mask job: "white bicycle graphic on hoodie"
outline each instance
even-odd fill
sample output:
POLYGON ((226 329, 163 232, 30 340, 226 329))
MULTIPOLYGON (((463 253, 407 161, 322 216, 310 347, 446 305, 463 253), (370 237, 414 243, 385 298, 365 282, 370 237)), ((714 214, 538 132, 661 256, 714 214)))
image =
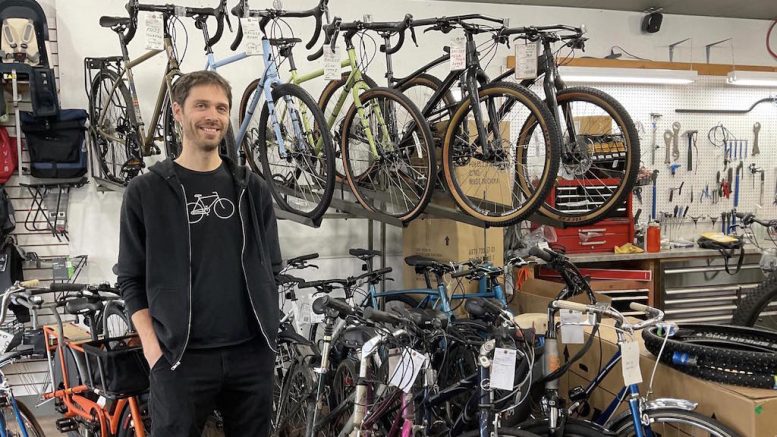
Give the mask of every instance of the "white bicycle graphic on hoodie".
POLYGON ((229 219, 235 213, 235 205, 227 198, 223 198, 215 191, 210 195, 194 194, 196 201, 187 203, 187 208, 189 215, 189 224, 194 224, 200 222, 204 217, 209 216, 212 211, 219 219, 229 219))

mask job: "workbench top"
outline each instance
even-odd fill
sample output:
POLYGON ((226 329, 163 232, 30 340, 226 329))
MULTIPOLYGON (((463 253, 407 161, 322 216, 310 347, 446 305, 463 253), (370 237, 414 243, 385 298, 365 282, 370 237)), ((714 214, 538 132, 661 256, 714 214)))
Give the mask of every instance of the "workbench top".
MULTIPOLYGON (((712 249, 703 249, 696 247, 692 248, 680 248, 651 253, 646 252, 635 254, 599 253, 575 254, 568 255, 569 259, 575 263, 589 263, 608 262, 631 261, 662 259, 693 258, 715 256, 720 256, 719 251, 712 249)), ((758 254, 761 252, 756 248, 751 246, 745 248, 745 254, 758 254)))

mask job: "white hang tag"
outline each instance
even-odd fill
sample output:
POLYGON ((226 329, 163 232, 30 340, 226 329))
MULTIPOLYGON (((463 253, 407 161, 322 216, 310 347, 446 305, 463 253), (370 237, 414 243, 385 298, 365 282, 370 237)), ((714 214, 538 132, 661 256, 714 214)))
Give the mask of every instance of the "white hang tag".
POLYGON ((409 393, 420 371, 424 366, 426 359, 425 355, 417 351, 410 349, 402 349, 401 351, 394 349, 389 352, 389 385, 397 387, 404 391, 405 393, 409 393))
POLYGON ((175 16, 181 17, 185 17, 186 15, 186 7, 184 6, 175 6, 174 8, 174 12, 175 16))
POLYGON ((526 44, 515 44, 515 79, 533 79, 537 77, 538 71, 538 44, 535 42, 530 42, 526 44))
POLYGON ((326 44, 323 47, 324 75, 324 80, 339 80, 341 77, 341 64, 338 53, 338 48, 336 47, 333 49, 330 45, 326 44))
POLYGON ((8 332, 1 330, 0 331, 0 353, 4 353, 8 352, 8 347, 14 337, 14 335, 8 332))
POLYGON ((511 349, 495 348, 491 367, 490 382, 491 389, 513 390, 514 384, 517 350, 511 349))
POLYGON ((325 320, 325 314, 319 314, 313 311, 313 307, 312 303, 315 301, 315 297, 312 295, 304 295, 300 300, 300 304, 310 324, 314 324, 323 323, 325 320))
POLYGON ((565 309, 560 309, 561 333, 561 338, 564 344, 584 344, 584 330, 581 324, 585 320, 582 312, 565 309))
POLYGON ((415 148, 417 158, 422 159, 423 159, 423 152, 417 132, 415 130, 412 132, 412 136, 415 148))
POLYGON ((452 39, 450 45, 450 71, 462 70, 466 68, 466 38, 462 36, 458 36, 453 38, 452 39))
POLYGON ((145 21, 146 50, 164 50, 164 35, 163 26, 164 26, 162 14, 157 12, 146 14, 145 21))
POLYGON ((245 18, 240 18, 243 31, 243 42, 245 49, 245 53, 250 56, 253 55, 261 55, 262 48, 261 31, 258 18, 256 17, 247 17, 245 18))
POLYGON ((625 385, 639 384, 643 381, 640 366, 640 354, 639 343, 635 341, 624 341, 621 345, 621 363, 623 376, 625 385))

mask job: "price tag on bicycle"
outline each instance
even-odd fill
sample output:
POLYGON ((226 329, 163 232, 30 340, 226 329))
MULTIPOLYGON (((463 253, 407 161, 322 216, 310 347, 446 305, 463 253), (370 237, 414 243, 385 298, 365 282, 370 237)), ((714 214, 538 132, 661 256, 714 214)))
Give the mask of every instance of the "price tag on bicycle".
POLYGON ((262 46, 261 37, 261 31, 258 17, 248 17, 244 18, 240 18, 243 31, 243 37, 245 52, 248 56, 257 55, 261 55, 262 46))
POLYGON ((566 344, 584 344, 584 331, 583 324, 586 320, 581 312, 565 309, 560 309, 561 333, 561 339, 566 344))
POLYGON ((163 26, 164 26, 162 14, 157 12, 146 14, 145 21, 146 50, 164 50, 164 35, 163 26))
POLYGON ((324 45, 323 50, 324 72, 324 80, 339 80, 341 77, 341 63, 338 54, 338 47, 333 48, 329 45, 324 45))
POLYGON ((174 6, 174 12, 175 16, 181 17, 185 17, 186 15, 186 7, 184 6, 174 6))
POLYGON ((389 385, 397 387, 404 391, 405 393, 409 393, 420 371, 424 366, 426 359, 425 355, 413 349, 403 349, 401 350, 393 349, 389 351, 389 385))
POLYGON ((450 71, 462 70, 466 68, 466 38, 462 36, 457 36, 452 39, 450 45, 450 71))
POLYGON ((516 361, 517 354, 515 349, 494 348, 494 355, 491 367, 490 384, 492 389, 513 390, 514 384, 516 361))
POLYGON ((622 359, 621 362, 622 371, 625 385, 639 384, 643 381, 640 366, 640 351, 638 342, 631 340, 625 340, 620 346, 622 359))
POLYGON ((527 42, 524 44, 515 44, 515 79, 533 79, 537 77, 538 71, 538 42, 527 42))

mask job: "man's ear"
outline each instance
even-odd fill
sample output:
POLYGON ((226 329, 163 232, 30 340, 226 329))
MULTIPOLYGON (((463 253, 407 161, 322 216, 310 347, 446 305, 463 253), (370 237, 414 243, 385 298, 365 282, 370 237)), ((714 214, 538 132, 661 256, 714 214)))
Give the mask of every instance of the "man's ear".
POLYGON ((179 124, 182 123, 182 117, 183 107, 177 102, 173 102, 172 105, 172 109, 174 118, 179 124))

